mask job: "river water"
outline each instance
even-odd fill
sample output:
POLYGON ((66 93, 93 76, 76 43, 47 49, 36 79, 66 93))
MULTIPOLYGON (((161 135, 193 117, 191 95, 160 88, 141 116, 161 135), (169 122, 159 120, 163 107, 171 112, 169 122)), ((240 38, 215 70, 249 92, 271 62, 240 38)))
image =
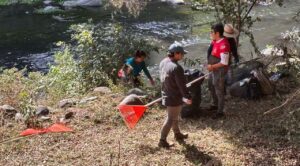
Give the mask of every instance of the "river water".
MULTIPOLYGON (((53 62, 53 54, 56 50, 54 43, 58 41, 68 41, 70 37, 68 29, 70 25, 85 22, 92 17, 93 23, 112 22, 112 9, 108 7, 90 8, 81 8, 69 9, 63 13, 57 14, 37 14, 33 11, 44 6, 42 5, 30 6, 22 5, 10 6, 0 7, 0 66, 7 68, 14 67, 23 68, 27 66, 30 70, 46 71, 49 63, 53 62)), ((153 1, 144 9, 138 17, 133 17, 125 13, 115 15, 114 20, 120 22, 134 33, 138 33, 142 34, 146 37, 150 37, 158 41, 160 45, 166 47, 171 43, 176 40, 183 43, 189 52, 188 56, 191 58, 200 58, 205 63, 206 50, 209 43, 209 25, 204 23, 214 20, 213 12, 192 11, 189 5, 182 5, 176 6, 163 2, 153 1)), ((268 44, 274 43, 276 38, 283 32, 294 27, 299 27, 299 22, 295 22, 292 18, 296 12, 300 10, 300 0, 287 0, 283 7, 279 7, 275 4, 268 6, 256 6, 251 15, 261 17, 261 22, 254 23, 253 32, 258 46, 262 49, 268 44)), ((250 58, 251 53, 253 50, 248 39, 242 36, 241 41, 242 46, 239 51, 245 60, 250 58)), ((158 55, 153 55, 148 63, 154 67, 165 55, 165 49, 158 55)))

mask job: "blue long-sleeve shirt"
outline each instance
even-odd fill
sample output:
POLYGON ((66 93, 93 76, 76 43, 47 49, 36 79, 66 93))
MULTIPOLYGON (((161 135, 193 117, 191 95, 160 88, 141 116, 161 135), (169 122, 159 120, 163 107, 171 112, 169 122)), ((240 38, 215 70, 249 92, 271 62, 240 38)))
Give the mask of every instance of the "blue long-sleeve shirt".
POLYGON ((126 60, 126 64, 131 66, 133 70, 133 75, 135 76, 139 76, 140 72, 143 70, 148 79, 152 80, 152 78, 148 70, 144 61, 140 63, 136 63, 134 59, 134 57, 130 58, 126 60))

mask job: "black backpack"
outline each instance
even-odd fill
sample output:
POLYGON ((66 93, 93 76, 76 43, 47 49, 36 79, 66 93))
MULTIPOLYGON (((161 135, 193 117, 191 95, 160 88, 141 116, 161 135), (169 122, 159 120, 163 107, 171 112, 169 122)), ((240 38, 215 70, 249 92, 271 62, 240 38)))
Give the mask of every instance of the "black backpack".
POLYGON ((251 100, 255 100, 259 99, 262 95, 261 85, 260 84, 258 79, 253 75, 250 76, 250 77, 240 81, 236 82, 229 87, 229 91, 230 95, 234 97, 238 97, 247 99, 251 100))
MULTIPOLYGON (((192 99, 192 104, 190 105, 184 105, 182 110, 181 113, 181 117, 184 118, 197 116, 200 112, 201 96, 201 87, 204 79, 202 79, 197 82, 196 82, 190 87, 189 88, 189 92, 191 93, 192 99)), ((188 69, 190 70, 185 70, 185 74, 186 82, 189 82, 194 80, 204 75, 205 74, 201 73, 198 69, 192 70, 188 69)))

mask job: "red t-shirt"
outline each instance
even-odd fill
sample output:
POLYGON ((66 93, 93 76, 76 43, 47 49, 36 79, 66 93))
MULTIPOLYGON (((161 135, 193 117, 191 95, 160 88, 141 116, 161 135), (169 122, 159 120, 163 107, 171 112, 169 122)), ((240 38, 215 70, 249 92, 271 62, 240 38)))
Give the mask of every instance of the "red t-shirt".
POLYGON ((229 53, 230 51, 230 46, 228 40, 225 38, 223 38, 217 41, 212 41, 213 47, 212 52, 211 54, 216 57, 220 59, 221 59, 221 54, 224 53, 229 53))

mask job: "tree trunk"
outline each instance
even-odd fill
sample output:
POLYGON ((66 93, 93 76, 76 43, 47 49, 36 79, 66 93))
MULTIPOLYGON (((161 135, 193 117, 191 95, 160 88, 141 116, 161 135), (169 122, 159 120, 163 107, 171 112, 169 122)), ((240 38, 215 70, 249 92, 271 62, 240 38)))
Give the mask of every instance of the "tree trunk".
POLYGON ((241 13, 242 15, 241 11, 242 13, 241 8, 241 0, 237 0, 238 2, 237 1, 238 5, 238 16, 237 25, 237 29, 239 33, 237 37, 236 38, 237 47, 239 47, 239 39, 241 30, 242 26, 241 28, 242 24, 241 13))

